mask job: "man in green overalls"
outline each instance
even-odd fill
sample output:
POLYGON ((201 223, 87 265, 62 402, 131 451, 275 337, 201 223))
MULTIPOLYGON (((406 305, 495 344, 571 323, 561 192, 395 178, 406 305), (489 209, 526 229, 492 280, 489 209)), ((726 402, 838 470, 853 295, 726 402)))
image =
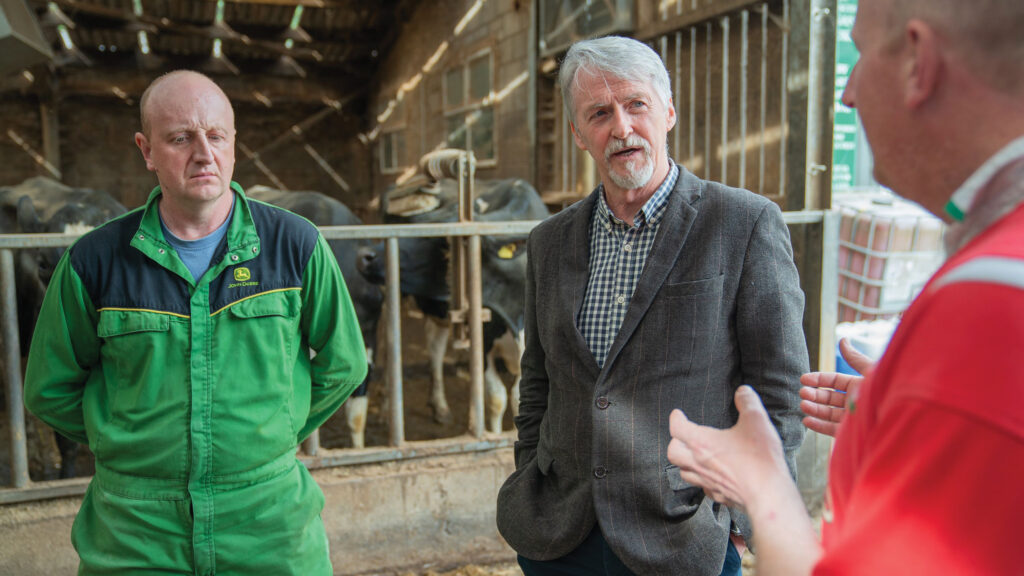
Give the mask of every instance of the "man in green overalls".
POLYGON ((134 136, 148 167, 159 181, 145 205, 83 236, 64 255, 49 286, 30 351, 25 383, 25 406, 66 437, 88 444, 96 457, 96 472, 74 523, 71 538, 81 560, 78 574, 332 574, 327 539, 321 516, 323 494, 296 456, 296 446, 332 414, 367 375, 364 347, 349 294, 327 243, 312 224, 294 214, 247 198, 239 185, 233 182, 235 128, 233 110, 224 92, 205 75, 181 70, 155 79, 141 99, 142 131, 134 136))

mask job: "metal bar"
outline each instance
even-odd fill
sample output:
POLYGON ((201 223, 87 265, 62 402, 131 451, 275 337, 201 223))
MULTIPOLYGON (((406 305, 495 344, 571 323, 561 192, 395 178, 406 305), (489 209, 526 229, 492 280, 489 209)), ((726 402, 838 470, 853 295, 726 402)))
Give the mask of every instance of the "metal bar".
POLYGON ((705 138, 704 175, 705 179, 712 179, 711 168, 713 157, 711 146, 711 128, 713 116, 711 110, 712 97, 711 78, 711 60, 712 38, 713 30, 711 21, 706 24, 706 55, 705 78, 705 106, 704 110, 705 138))
POLYGON ((476 438, 482 438, 485 429, 484 390, 484 369, 482 315, 481 241, 479 236, 475 235, 468 238, 469 307, 470 349, 471 417, 472 427, 470 431, 476 438))
MULTIPOLYGON (((674 36, 674 52, 675 56, 674 67, 674 74, 675 88, 672 93, 676 95, 676 99, 680 97, 682 68, 681 62, 682 56, 682 51, 681 47, 682 41, 682 31, 677 31, 674 36)), ((681 153, 681 134, 682 130, 677 119, 676 125, 674 128, 674 146, 675 158, 681 159, 687 157, 681 153)))
MULTIPOLYGON (((324 226, 319 228, 323 236, 328 240, 349 239, 376 239, 426 237, 470 236, 474 235, 489 236, 518 236, 527 235, 540 221, 525 221, 484 222, 437 224, 369 225, 345 226, 324 226)), ((70 245, 81 236, 73 234, 0 234, 0 249, 40 248, 45 247, 65 247, 70 245)), ((808 214, 821 214, 817 211, 809 211, 808 214)), ((811 221, 821 221, 819 217, 811 221)))
MULTIPOLYGON (((375 447, 357 450, 349 449, 322 449, 316 457, 299 455, 299 460, 310 470, 393 461, 408 460, 440 456, 484 452, 509 448, 515 442, 515 431, 488 436, 484 440, 463 436, 433 440, 408 442, 399 447, 375 447)), ((22 489, 0 489, 0 505, 67 497, 82 496, 85 492, 92 478, 76 478, 34 483, 30 487, 22 489)))
POLYGON ((749 51, 749 10, 743 10, 741 16, 741 71, 740 94, 740 151, 739 188, 746 188, 746 165, 747 137, 748 93, 749 51))
MULTIPOLYGON (((527 139, 530 152, 527 159, 529 182, 538 183, 538 161, 537 154, 538 146, 537 123, 537 110, 538 106, 537 97, 538 44, 537 40, 538 24, 538 2, 529 2, 529 24, 527 34, 527 60, 526 65, 528 73, 527 88, 527 139)), ((426 113, 422 117, 421 124, 426 120, 426 113)), ((420 130, 421 135, 427 132, 425 128, 420 130)), ((419 93, 424 94, 427 90, 421 89, 419 93)))
POLYGON ((838 304, 839 300, 838 281, 838 260, 835 256, 838 252, 839 240, 840 212, 830 210, 823 213, 822 232, 822 247, 819 340, 818 371, 835 371, 835 332, 834 328, 838 319, 838 304))
POLYGON ((697 27, 690 27, 690 76, 689 91, 690 95, 689 118, 689 154, 690 158, 696 158, 696 101, 696 60, 697 38, 697 27))
POLYGON ((826 0, 812 0, 811 6, 810 41, 808 67, 807 137, 804 201, 803 208, 808 209, 822 209, 828 194, 828 167, 830 162, 826 155, 827 143, 823 136, 831 105, 826 103, 826 98, 832 98, 832 91, 823 89, 827 68, 831 63, 826 61, 826 30, 830 12, 826 0))
POLYGON ((767 24, 769 7, 767 3, 763 3, 761 9, 761 29, 760 106, 760 131, 758 192, 764 194, 766 162, 766 114, 767 92, 767 36, 768 28, 767 24))
POLYGON ((15 282, 14 258, 11 250, 0 250, 0 302, 3 307, 0 311, 4 348, 4 362, 7 387, 7 402, 10 432, 11 482, 14 487, 23 488, 29 485, 29 481, 21 371, 21 354, 19 340, 17 305, 15 282))
POLYGON ((319 429, 316 429, 302 444, 302 449, 303 453, 314 457, 319 452, 321 444, 320 443, 320 438, 319 429))
POLYGON ((789 0, 783 0, 783 21, 785 25, 782 29, 781 77, 780 88, 781 93, 780 104, 780 129, 779 152, 779 186, 778 193, 780 197, 784 197, 787 191, 786 181, 788 126, 788 46, 790 26, 789 15, 789 0))
POLYGON ((647 41, 670 32, 705 22, 735 11, 757 4, 760 0, 719 0, 698 9, 694 4, 694 9, 689 12, 660 21, 656 21, 645 27, 636 38, 642 41, 647 41))
POLYGON ((389 441, 391 446, 402 446, 405 442, 402 370, 401 305, 399 250, 398 238, 393 237, 386 240, 387 259, 386 278, 386 294, 387 310, 386 327, 388 389, 390 410, 389 429, 389 441))
POLYGON ((321 169, 328 174, 335 183, 345 192, 349 192, 350 188, 348 184, 330 165, 310 144, 306 143, 303 147, 306 152, 310 155, 321 169))
MULTIPOLYGON (((323 236, 328 240, 349 239, 386 239, 395 238, 469 236, 475 235, 486 236, 526 236, 540 221, 528 221, 484 222, 436 224, 368 225, 346 226, 324 226, 319 228, 323 236)), ((0 249, 11 249, 53 247, 66 247, 73 243, 79 236, 74 234, 0 234, 0 249)), ((805 211, 813 217, 806 222, 817 222, 821 220, 820 211, 805 211)), ((803 212, 784 212, 784 214, 800 214, 803 212)))
MULTIPOLYGON (((484 235, 491 236, 526 235, 541 221, 506 221, 504 222, 489 222, 421 224, 336 226, 326 226, 319 228, 326 239, 371 239, 484 235)), ((68 247, 80 236, 73 234, 0 234, 0 249, 48 247, 68 247)))
POLYGON ((723 183, 727 183, 727 171, 729 150, 728 149, 729 105, 729 51, 730 29, 730 18, 728 16, 721 18, 721 25, 723 29, 722 50, 722 83, 721 106, 721 181, 723 183))
MULTIPOLYGON (((559 127, 561 134, 561 152, 562 168, 561 173, 562 191, 568 191, 572 189, 569 186, 569 170, 568 163, 570 154, 569 149, 571 145, 570 140, 570 130, 569 126, 572 119, 565 116, 566 112, 563 105, 562 115, 563 121, 559 127)), ((564 93, 561 97, 565 98, 564 93)))

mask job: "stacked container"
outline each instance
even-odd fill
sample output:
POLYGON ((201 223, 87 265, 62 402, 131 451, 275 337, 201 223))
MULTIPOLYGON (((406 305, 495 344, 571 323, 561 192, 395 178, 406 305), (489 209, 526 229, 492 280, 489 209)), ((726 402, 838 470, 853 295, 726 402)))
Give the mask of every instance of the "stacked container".
POLYGON ((941 221, 918 206, 894 197, 865 197, 859 196, 837 201, 841 216, 839 247, 839 302, 838 321, 845 322, 897 317, 908 306, 943 260, 942 239, 943 225, 941 221))

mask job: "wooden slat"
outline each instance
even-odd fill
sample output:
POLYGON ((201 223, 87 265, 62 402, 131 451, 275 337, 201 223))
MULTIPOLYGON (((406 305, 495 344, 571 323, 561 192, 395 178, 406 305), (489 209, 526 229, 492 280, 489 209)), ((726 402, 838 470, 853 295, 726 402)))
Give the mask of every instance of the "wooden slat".
MULTIPOLYGON (((695 25, 735 11, 760 5, 764 0, 719 0, 713 4, 666 19, 653 22, 645 21, 638 22, 636 38, 644 41, 648 41, 668 33, 695 25)), ((657 10, 652 13, 657 14, 657 10)))

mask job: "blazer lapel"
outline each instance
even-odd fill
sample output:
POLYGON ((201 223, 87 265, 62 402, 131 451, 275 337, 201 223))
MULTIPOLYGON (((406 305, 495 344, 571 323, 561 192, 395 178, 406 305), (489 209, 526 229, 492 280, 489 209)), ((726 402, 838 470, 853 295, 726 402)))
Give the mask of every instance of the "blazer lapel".
POLYGON ((570 304, 563 309, 566 316, 562 320, 572 327, 571 331, 574 341, 571 347, 579 357, 582 364, 591 373, 591 379, 595 379, 600 371, 596 361, 577 325, 577 318, 582 308, 589 278, 589 230, 596 199, 600 189, 593 192, 578 204, 576 212, 562 230, 560 246, 553 248, 562 251, 559 260, 565 281, 558 288, 558 300, 570 304))
POLYGON ((681 253, 698 210, 694 205, 701 195, 703 188, 703 182, 680 165, 680 172, 675 186, 667 201, 667 206, 654 241, 619 331, 609 351, 602 373, 607 373, 647 312, 681 253))

